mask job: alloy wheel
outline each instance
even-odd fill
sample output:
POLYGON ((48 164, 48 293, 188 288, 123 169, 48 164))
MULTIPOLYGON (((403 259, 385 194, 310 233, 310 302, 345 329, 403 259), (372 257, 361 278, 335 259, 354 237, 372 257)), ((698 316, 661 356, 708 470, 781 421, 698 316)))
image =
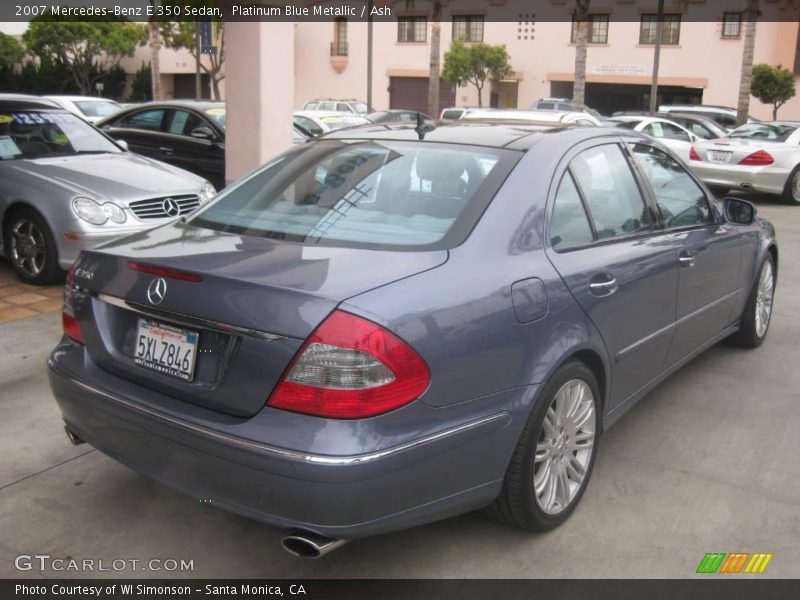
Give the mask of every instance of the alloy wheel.
POLYGON ((10 257, 16 267, 30 277, 35 277, 41 274, 45 266, 46 254, 46 245, 44 233, 40 230, 34 222, 28 219, 20 219, 14 223, 10 231, 10 257))
POLYGON ((760 339, 765 335, 768 327, 772 309, 774 288, 774 279, 772 263, 769 261, 765 261, 758 284, 755 309, 755 325, 756 333, 760 339))
POLYGON ((596 403, 591 387, 581 379, 572 379, 564 384, 554 396, 544 418, 537 442, 533 466, 534 472, 533 485, 537 504, 547 514, 556 515, 568 508, 584 484, 591 459, 596 435, 596 403))

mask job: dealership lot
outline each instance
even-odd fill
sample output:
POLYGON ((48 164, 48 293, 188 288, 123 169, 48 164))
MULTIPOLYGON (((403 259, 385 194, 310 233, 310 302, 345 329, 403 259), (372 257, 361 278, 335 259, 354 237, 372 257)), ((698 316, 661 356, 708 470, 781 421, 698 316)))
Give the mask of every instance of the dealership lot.
MULTIPOLYGON (((0 504, 0 574, 4 577, 114 576, 188 577, 690 577, 706 552, 767 552, 775 555, 763 577, 800 577, 800 454, 795 433, 800 430, 800 375, 795 358, 800 326, 800 309, 794 301, 800 294, 800 210, 759 199, 759 211, 776 225, 781 253, 776 304, 769 338, 759 350, 747 351, 721 345, 700 356, 654 391, 602 437, 597 466, 585 497, 571 519, 552 533, 531 536, 497 524, 476 513, 394 534, 357 541, 314 563, 291 558, 278 546, 282 531, 218 510, 158 485, 86 446, 70 446, 47 383, 45 359, 61 333, 59 314, 51 304, 31 303, 51 311, 30 309, 0 324, 0 381, 0 504), (139 567, 118 572, 16 570, 15 556, 35 554, 94 561, 109 569, 114 559, 140 559, 139 567), (141 565, 152 559, 193 561, 193 571, 142 571, 141 565)), ((0 262, 0 287, 53 298, 58 288, 30 290, 9 280, 6 263, 0 262)))

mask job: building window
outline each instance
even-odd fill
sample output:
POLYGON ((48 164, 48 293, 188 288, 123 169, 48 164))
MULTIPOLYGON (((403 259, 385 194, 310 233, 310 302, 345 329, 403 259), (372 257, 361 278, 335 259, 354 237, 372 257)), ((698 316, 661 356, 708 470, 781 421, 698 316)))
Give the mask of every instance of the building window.
POLYGON ((409 42, 425 42, 427 38, 427 18, 423 16, 418 17, 398 17, 398 42, 404 43, 409 42))
POLYGON ((337 18, 334 23, 334 40, 331 44, 331 56, 348 56, 347 31, 347 20, 344 18, 337 18))
POLYGON ((722 38, 740 38, 742 17, 741 13, 735 12, 730 12, 728 13, 724 13, 722 31, 722 38))
MULTIPOLYGON (((594 44, 604 44, 608 43, 608 37, 609 15, 588 15, 588 22, 587 42, 594 44)), ((578 23, 573 15, 571 38, 571 43, 576 43, 577 39, 577 27, 578 23)))
POLYGON ((462 38, 467 42, 483 42, 484 16, 453 16, 453 39, 462 38))
MULTIPOLYGON (((681 15, 663 15, 662 28, 662 44, 667 45, 675 45, 679 44, 681 15)), ((648 14, 642 15, 641 22, 639 43, 643 45, 655 44, 658 21, 658 14, 648 14)))

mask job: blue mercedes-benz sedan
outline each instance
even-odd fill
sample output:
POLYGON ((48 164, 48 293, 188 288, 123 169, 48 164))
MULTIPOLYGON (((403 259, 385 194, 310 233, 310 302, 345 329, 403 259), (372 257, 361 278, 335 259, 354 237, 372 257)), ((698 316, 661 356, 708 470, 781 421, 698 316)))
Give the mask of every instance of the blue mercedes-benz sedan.
POLYGON ((341 131, 291 149, 229 188, 192 216, 83 252, 68 275, 63 316, 64 336, 49 359, 50 382, 73 443, 87 442, 126 465, 215 505, 295 532, 283 541, 288 550, 303 556, 318 556, 350 539, 407 527, 482 508, 497 519, 527 530, 545 531, 562 523, 576 507, 589 481, 601 433, 658 383, 703 350, 726 338, 756 348, 768 334, 779 256, 773 228, 747 201, 731 198, 719 203, 675 155, 652 139, 628 130, 479 122, 420 125, 371 125, 341 131))

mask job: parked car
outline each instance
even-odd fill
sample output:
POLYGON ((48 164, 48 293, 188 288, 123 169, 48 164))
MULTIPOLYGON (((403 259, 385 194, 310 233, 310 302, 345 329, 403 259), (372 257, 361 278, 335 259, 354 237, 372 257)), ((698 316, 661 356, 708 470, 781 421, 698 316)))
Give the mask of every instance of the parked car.
POLYGON ((781 196, 786 203, 800 206, 800 122, 774 121, 742 125, 726 137, 717 140, 699 141, 692 147, 691 167, 707 185, 726 191, 732 188, 781 196))
POLYGON ((547 110, 563 112, 586 112, 597 118, 601 117, 600 113, 595 110, 585 106, 581 107, 570 99, 558 98, 544 98, 533 103, 528 110, 547 110))
POLYGON ((96 123, 101 120, 122 110, 123 106, 115 101, 101 97, 72 95, 46 95, 44 97, 56 103, 62 108, 71 112, 92 123, 96 123))
POLYGON ((602 123, 593 116, 585 112, 567 112, 544 110, 485 109, 469 110, 460 118, 466 120, 509 121, 534 121, 540 123, 548 123, 584 126, 598 126, 602 123))
POLYGON ((397 109, 390 109, 390 110, 371 112, 365 116, 370 122, 377 123, 416 123, 419 114, 425 120, 433 120, 429 115, 417 111, 397 109))
POLYGON ((0 233, 3 252, 20 278, 29 284, 46 284, 58 280, 75 260, 81 250, 126 234, 138 232, 188 214, 215 195, 214 187, 203 179, 180 169, 127 152, 111 139, 72 113, 53 106, 49 101, 30 96, 2 96, 0 102, 0 233))
POLYGON ((676 123, 688 131, 692 133, 699 139, 717 139, 727 135, 728 131, 720 126, 712 119, 698 113, 684 113, 676 112, 651 114, 647 111, 619 111, 614 113, 610 124, 614 126, 613 119, 620 117, 629 117, 633 116, 644 117, 654 117, 668 120, 676 123))
POLYGON ((339 112, 327 111, 318 111, 295 111, 293 115, 293 123, 309 133, 315 137, 338 129, 371 123, 366 117, 353 114, 344 114, 339 112))
MULTIPOLYGON (((668 113, 675 112, 699 114, 713 119, 718 125, 728 131, 732 131, 736 126, 736 120, 737 110, 730 107, 710 105, 680 104, 673 104, 671 105, 660 105, 658 111, 664 113, 668 113)), ((752 117, 748 117, 747 123, 756 123, 761 121, 752 117)))
POLYGON ((333 99, 315 99, 304 104, 301 110, 306 111, 321 111, 351 113, 361 115, 366 115, 371 110, 365 102, 353 99, 343 99, 339 100, 333 99))
POLYGON ((225 125, 226 111, 224 102, 183 100, 176 100, 141 104, 116 114, 97 123, 100 128, 116 139, 124 140, 132 151, 192 172, 210 181, 218 189, 225 187, 225 125))
POLYGON ((484 110, 493 110, 489 108, 471 107, 449 107, 441 109, 439 117, 440 120, 460 120, 466 113, 484 110))
POLYGON ((768 333, 778 254, 773 227, 744 199, 717 200, 670 151, 646 135, 619 129, 474 122, 424 128, 398 125, 349 128, 292 149, 221 193, 213 203, 189 218, 83 253, 68 278, 63 337, 49 358, 50 383, 73 443, 87 442, 125 464, 213 505, 295 531, 283 541, 287 550, 302 556, 320 556, 350 539, 409 527, 485 507, 494 518, 527 530, 549 530, 567 519, 584 493, 595 462, 599 436, 659 382, 713 344, 732 335, 744 346, 758 346, 768 333))
POLYGON ((688 162, 690 157, 691 144, 697 139, 695 135, 682 126, 675 122, 664 118, 639 115, 617 116, 609 120, 617 123, 621 127, 644 133, 660 141, 667 146, 682 159, 688 162))

